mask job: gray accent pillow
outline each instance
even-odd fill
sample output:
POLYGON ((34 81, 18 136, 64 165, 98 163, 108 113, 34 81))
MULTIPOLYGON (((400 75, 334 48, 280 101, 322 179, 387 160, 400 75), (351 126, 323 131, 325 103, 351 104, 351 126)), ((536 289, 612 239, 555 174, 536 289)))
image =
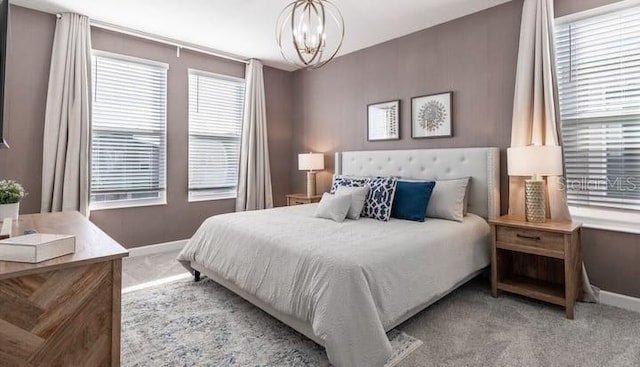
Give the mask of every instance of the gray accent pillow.
POLYGON ((351 195, 352 200, 350 208, 347 215, 347 218, 356 220, 360 218, 362 212, 369 193, 369 186, 357 187, 353 187, 341 186, 336 189, 336 195, 351 195))
POLYGON ((427 217, 451 220, 462 222, 466 211, 465 204, 466 204, 467 188, 469 181, 469 177, 449 180, 439 180, 437 181, 427 208, 426 215, 427 217))
POLYGON ((351 206, 352 200, 352 195, 341 195, 326 193, 324 193, 316 209, 314 216, 320 218, 330 219, 337 222, 342 222, 344 221, 351 206))

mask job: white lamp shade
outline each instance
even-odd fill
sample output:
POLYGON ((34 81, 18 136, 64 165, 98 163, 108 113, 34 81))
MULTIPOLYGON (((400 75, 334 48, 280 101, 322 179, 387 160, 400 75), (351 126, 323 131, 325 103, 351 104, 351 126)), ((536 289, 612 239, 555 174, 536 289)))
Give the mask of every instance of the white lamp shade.
POLYGON ((536 146, 532 145, 530 146, 516 147, 508 148, 507 153, 508 176, 532 176, 536 175, 545 176, 555 176, 563 174, 562 157, 561 146, 536 146))
POLYGON ((298 164, 299 170, 310 170, 308 171, 317 170, 324 170, 324 154, 318 153, 305 153, 298 155, 298 164))

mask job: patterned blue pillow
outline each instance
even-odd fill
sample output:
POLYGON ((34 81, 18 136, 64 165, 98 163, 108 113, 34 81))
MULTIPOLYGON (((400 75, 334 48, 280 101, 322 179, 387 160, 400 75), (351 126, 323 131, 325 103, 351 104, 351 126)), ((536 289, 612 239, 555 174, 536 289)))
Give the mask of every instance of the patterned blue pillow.
POLYGON ((370 190, 361 216, 384 221, 390 221, 392 206, 397 185, 397 179, 393 177, 377 177, 375 178, 367 178, 365 184, 369 186, 370 190))
POLYGON ((367 183, 367 178, 361 177, 353 177, 338 175, 334 175, 332 186, 330 192, 331 194, 335 194, 338 188, 342 186, 349 187, 364 187, 367 183))
POLYGON ((362 187, 366 185, 370 187, 369 193, 362 212, 361 216, 376 219, 383 221, 388 221, 391 216, 391 210, 395 194, 397 183, 397 179, 393 177, 354 177, 338 175, 334 175, 334 177, 330 193, 335 194, 339 186, 354 187, 362 187))

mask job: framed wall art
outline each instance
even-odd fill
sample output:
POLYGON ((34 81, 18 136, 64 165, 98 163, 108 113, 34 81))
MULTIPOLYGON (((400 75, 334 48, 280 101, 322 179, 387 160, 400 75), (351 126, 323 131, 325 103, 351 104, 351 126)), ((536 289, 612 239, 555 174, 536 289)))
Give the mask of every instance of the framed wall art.
POLYGON ((415 97, 411 98, 412 128, 412 138, 425 138, 448 137, 453 136, 452 123, 452 98, 453 92, 447 92, 438 94, 415 97))
POLYGON ((395 101, 381 102, 367 105, 367 141, 400 140, 400 100, 393 100, 395 101))

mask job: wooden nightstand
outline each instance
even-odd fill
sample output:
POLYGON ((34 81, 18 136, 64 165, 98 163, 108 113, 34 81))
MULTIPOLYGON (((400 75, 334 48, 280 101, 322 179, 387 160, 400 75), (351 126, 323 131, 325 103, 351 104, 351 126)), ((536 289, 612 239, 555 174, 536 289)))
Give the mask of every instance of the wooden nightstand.
POLYGON ((549 221, 545 223, 529 223, 522 218, 507 216, 490 221, 492 233, 492 296, 497 297, 499 290, 505 291, 563 306, 568 319, 574 319, 574 305, 576 300, 582 293, 581 281, 582 261, 580 232, 581 224, 573 222, 561 222, 549 221))
POLYGON ((289 206, 305 204, 315 203, 319 202, 322 197, 322 195, 307 196, 306 194, 288 194, 287 197, 287 205, 289 206))

